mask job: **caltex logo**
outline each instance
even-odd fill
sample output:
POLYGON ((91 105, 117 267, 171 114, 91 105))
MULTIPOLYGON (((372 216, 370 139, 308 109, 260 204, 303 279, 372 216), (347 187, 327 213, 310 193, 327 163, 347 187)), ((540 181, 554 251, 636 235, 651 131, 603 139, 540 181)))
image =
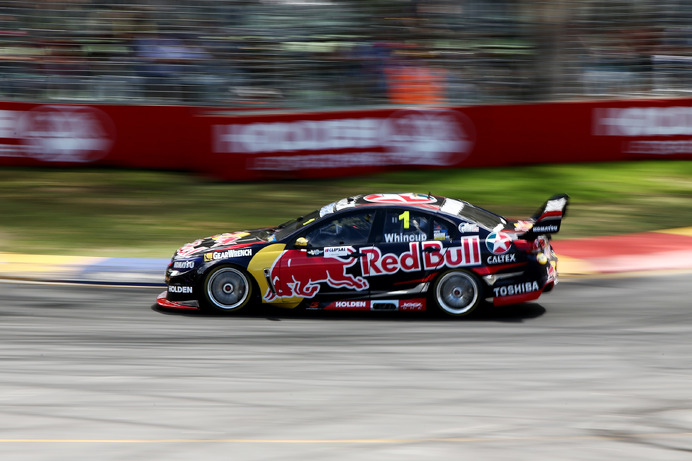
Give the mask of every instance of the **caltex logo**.
POLYGON ((492 233, 487 237, 486 241, 486 245, 489 251, 490 251, 494 254, 501 254, 505 253, 510 249, 511 243, 511 238, 507 234, 501 233, 492 233))

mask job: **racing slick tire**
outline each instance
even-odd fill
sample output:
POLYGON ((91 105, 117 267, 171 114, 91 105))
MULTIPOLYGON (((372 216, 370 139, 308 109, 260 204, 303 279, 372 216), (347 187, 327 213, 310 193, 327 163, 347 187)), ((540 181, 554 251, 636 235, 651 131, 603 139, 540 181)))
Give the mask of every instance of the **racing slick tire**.
POLYGON ((483 299, 483 291, 481 282, 477 276, 470 272, 463 270, 451 270, 443 273, 435 280, 431 294, 433 303, 438 308, 439 312, 448 316, 457 317, 467 316, 477 309, 483 299))
POLYGON ((233 266, 224 265, 216 267, 206 274, 202 287, 203 297, 199 306, 205 310, 209 310, 221 313, 234 313, 239 311, 249 304, 253 296, 254 287, 250 277, 246 272, 233 266))

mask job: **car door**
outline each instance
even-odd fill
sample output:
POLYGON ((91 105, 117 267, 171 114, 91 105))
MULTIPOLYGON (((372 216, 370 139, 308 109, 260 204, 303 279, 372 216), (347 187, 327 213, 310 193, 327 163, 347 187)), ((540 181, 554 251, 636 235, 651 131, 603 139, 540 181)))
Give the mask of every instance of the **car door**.
POLYGON ((385 296, 404 297, 424 292, 429 274, 436 268, 438 260, 443 259, 444 247, 452 242, 454 228, 433 214, 412 208, 392 207, 383 211, 382 224, 374 237, 374 248, 364 251, 367 257, 363 266, 363 272, 371 287, 371 296, 375 298, 385 296))
POLYGON ((312 299, 316 302, 353 299, 367 299, 369 291, 369 285, 362 273, 361 266, 362 250, 371 245, 370 236, 376 214, 373 210, 357 210, 337 214, 312 225, 292 242, 282 256, 279 267, 279 277, 273 280, 274 288, 278 297, 312 299))

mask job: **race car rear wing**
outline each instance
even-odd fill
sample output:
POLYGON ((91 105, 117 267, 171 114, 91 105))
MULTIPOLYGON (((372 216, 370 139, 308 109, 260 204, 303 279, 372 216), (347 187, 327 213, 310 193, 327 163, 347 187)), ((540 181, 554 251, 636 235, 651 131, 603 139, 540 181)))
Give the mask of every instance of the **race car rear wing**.
POLYGON ((522 239, 542 234, 551 234, 559 232, 561 226, 562 220, 566 215, 567 208, 569 201, 569 196, 566 194, 558 194, 547 200, 531 219, 533 226, 529 231, 522 235, 522 239))

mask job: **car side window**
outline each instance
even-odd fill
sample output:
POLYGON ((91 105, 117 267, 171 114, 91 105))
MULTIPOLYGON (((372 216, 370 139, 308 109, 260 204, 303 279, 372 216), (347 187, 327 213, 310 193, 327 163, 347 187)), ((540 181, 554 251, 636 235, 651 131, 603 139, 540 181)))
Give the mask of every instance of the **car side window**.
POLYGON ((431 227, 431 218, 424 214, 409 210, 388 210, 385 214, 383 229, 383 234, 381 241, 388 243, 419 241, 429 240, 431 227))
POLYGON ((436 218, 433 223, 433 239, 441 241, 451 241, 454 237, 454 229, 446 221, 442 221, 436 218))
POLYGON ((355 213, 330 219, 310 230, 305 236, 308 242, 311 247, 338 246, 345 245, 363 245, 368 243, 369 236, 374 218, 374 212, 355 213))

